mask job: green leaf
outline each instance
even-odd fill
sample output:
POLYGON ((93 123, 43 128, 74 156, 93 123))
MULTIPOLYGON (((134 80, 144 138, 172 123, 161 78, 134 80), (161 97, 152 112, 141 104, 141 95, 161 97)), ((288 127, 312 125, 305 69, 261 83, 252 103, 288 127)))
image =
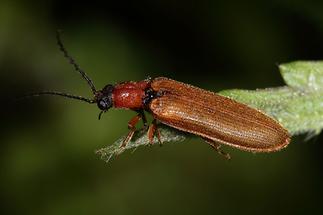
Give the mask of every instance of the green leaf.
MULTIPOLYGON (((282 87, 253 90, 243 90, 237 89, 220 91, 219 94, 228 97, 237 101, 248 105, 263 112, 276 119, 293 135, 304 133, 319 134, 323 128, 323 61, 298 61, 285 64, 279 66, 283 78, 287 85, 282 87)), ((125 148, 119 148, 125 137, 122 137, 111 145, 97 151, 103 160, 108 161, 114 155, 119 154, 128 149, 134 149, 141 145, 150 145, 146 131, 138 131, 125 148)), ((158 128, 161 134, 161 139, 163 143, 172 142, 181 142, 192 135, 161 124, 158 128)), ((154 144, 158 144, 157 138, 153 139, 154 144)))
POLYGON ((323 61, 295 61, 297 62, 288 63, 280 65, 279 67, 282 76, 287 85, 291 87, 304 89, 307 90, 314 90, 316 91, 321 90, 322 92, 323 86, 323 61))

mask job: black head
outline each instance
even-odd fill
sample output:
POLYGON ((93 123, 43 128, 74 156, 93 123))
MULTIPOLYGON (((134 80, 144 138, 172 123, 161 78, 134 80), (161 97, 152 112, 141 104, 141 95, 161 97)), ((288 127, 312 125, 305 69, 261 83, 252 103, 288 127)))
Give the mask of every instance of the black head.
POLYGON ((113 95, 114 86, 109 84, 108 84, 101 90, 96 92, 95 96, 95 100, 99 109, 105 112, 106 111, 113 106, 113 98, 112 93, 113 95))

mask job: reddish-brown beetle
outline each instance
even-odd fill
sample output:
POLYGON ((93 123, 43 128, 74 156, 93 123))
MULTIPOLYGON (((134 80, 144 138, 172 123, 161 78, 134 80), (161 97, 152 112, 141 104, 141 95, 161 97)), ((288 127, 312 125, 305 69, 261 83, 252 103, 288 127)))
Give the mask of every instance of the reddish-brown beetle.
POLYGON ((30 96, 49 95, 56 95, 84 101, 90 103, 96 103, 98 107, 101 111, 99 116, 111 108, 118 108, 129 109, 139 113, 129 121, 128 126, 130 130, 121 147, 124 147, 131 139, 136 130, 135 125, 142 119, 145 127, 147 127, 147 121, 145 117, 144 111, 151 113, 154 119, 148 130, 148 137, 150 142, 153 143, 153 138, 156 133, 160 142, 160 135, 157 128, 156 120, 173 128, 200 136, 215 149, 220 153, 228 157, 230 156, 220 151, 220 143, 225 144, 242 150, 254 152, 270 152, 279 150, 287 146, 290 140, 290 136, 287 131, 278 122, 259 111, 236 101, 196 87, 163 77, 135 82, 125 82, 114 85, 107 85, 101 90, 96 90, 92 81, 80 68, 66 50, 61 41, 59 34, 57 34, 57 39, 60 49, 64 55, 87 82, 91 88, 94 95, 93 99, 58 92, 48 91, 28 95, 30 96))

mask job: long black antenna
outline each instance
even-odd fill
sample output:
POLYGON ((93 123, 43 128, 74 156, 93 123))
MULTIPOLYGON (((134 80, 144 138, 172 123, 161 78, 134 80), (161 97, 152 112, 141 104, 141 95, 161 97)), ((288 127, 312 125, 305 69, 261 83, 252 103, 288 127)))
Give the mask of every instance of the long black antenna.
POLYGON ((94 100, 90 99, 80 96, 65 93, 53 91, 43 91, 41 92, 26 94, 15 99, 16 100, 32 97, 35 97, 45 95, 49 95, 60 96, 69 98, 83 101, 91 104, 96 102, 94 100))
POLYGON ((57 43, 61 51, 63 52, 65 58, 66 57, 69 61, 69 63, 73 65, 76 71, 78 71, 87 82, 91 89, 94 95, 97 92, 95 87, 92 81, 87 75, 79 66, 75 61, 69 54, 65 48, 62 42, 60 35, 61 31, 59 30, 57 30, 56 39, 57 37, 57 43))

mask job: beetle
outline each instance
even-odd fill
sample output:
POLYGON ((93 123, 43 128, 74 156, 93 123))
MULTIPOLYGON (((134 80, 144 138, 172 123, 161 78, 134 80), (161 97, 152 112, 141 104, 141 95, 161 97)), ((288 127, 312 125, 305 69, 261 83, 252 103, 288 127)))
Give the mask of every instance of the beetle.
POLYGON ((99 117, 111 108, 128 109, 135 111, 137 115, 131 119, 128 123, 129 132, 120 147, 125 147, 133 136, 136 130, 136 124, 142 119, 144 127, 148 129, 147 136, 152 145, 155 134, 161 144, 159 131, 157 125, 157 121, 170 127, 202 137, 208 144, 225 157, 230 158, 230 156, 220 150, 221 143, 241 150, 253 152, 270 152, 277 151, 287 146, 290 141, 290 136, 287 130, 283 127, 277 121, 258 110, 228 98, 200 88, 164 77, 150 78, 140 81, 131 81, 119 83, 114 85, 110 84, 106 85, 103 89, 97 90, 92 81, 69 54, 65 48, 58 32, 57 35, 57 42, 60 49, 64 55, 74 67, 83 77, 91 88, 93 95, 92 99, 60 92, 48 91, 30 94, 28 96, 52 95, 61 96, 86 102, 92 104, 96 104, 100 110, 99 117), (151 113, 153 117, 152 123, 148 126, 145 112, 151 113))

